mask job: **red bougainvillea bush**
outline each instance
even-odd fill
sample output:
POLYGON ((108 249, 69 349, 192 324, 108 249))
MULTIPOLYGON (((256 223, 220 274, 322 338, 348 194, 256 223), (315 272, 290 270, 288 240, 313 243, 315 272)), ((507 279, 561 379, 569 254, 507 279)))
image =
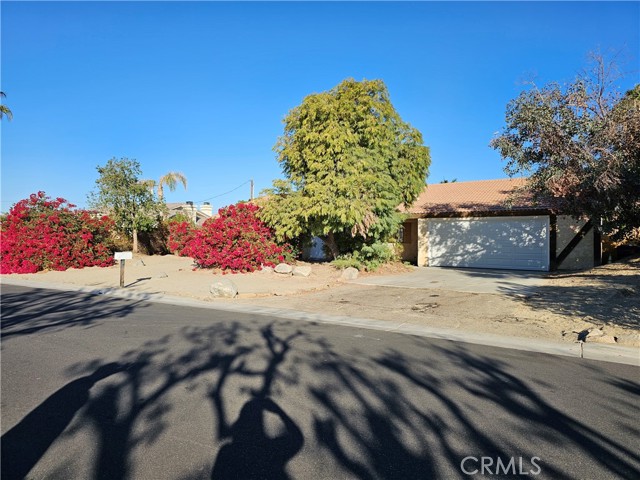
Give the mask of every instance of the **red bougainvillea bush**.
POLYGON ((180 225, 175 226, 174 235, 176 251, 193 258, 197 267, 202 268, 217 268, 227 272, 251 272, 259 269, 262 265, 271 266, 294 257, 289 245, 281 246, 275 243, 273 233, 256 215, 260 207, 249 203, 239 203, 219 210, 217 217, 206 221, 201 228, 193 229, 193 227, 180 225), (187 239, 183 245, 178 245, 178 239, 187 239))
POLYGON ((168 223, 169 236, 167 244, 170 251, 175 254, 181 256, 190 256, 189 246, 190 246, 198 229, 190 220, 182 220, 176 221, 170 219, 168 223))
POLYGON ((52 199, 43 192, 38 192, 14 205, 1 222, 0 263, 0 273, 33 273, 43 270, 65 270, 72 267, 79 268, 90 266, 109 266, 113 264, 112 252, 109 246, 113 224, 109 217, 95 218, 87 211, 78 209, 63 198, 52 199))

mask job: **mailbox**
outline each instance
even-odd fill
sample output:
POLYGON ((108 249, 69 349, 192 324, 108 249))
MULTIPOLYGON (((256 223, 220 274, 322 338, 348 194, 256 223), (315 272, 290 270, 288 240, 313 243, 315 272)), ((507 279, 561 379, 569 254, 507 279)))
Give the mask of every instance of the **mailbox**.
POLYGON ((124 278, 125 264, 125 260, 131 260, 133 257, 132 252, 114 252, 114 260, 120 261, 120 288, 124 288, 124 278))

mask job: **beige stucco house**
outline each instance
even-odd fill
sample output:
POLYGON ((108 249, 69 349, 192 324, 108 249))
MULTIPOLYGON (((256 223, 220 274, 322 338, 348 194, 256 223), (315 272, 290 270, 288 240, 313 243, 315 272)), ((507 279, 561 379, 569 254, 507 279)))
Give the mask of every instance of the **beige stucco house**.
POLYGON ((579 220, 559 213, 548 205, 537 205, 521 195, 513 202, 514 191, 525 184, 525 178, 446 183, 428 185, 412 205, 402 211, 408 215, 402 227, 400 238, 403 259, 421 266, 443 266, 547 271, 559 269, 578 269, 589 268, 600 263, 602 253, 600 236, 590 220, 579 220))

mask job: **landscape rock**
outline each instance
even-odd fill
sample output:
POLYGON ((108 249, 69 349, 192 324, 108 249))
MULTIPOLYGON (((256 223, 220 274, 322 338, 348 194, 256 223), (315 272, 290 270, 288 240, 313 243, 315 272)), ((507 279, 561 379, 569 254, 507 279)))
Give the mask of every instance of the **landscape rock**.
POLYGON ((307 266, 296 266, 293 270, 292 272, 294 276, 298 276, 307 277, 311 274, 312 270, 311 267, 307 266))
POLYGON ((285 263, 279 263, 275 268, 275 272, 281 274, 291 274, 293 270, 292 266, 285 263))
POLYGON ((584 322, 577 326, 572 329, 573 334, 574 333, 579 334, 586 331, 590 331, 596 328, 596 326, 591 323, 585 322, 584 322))
POLYGON ((418 303, 411 307, 411 310, 420 312, 425 313, 431 309, 439 308, 439 304, 436 302, 432 302, 430 303, 418 303))
POLYGON ((238 289, 234 282, 228 279, 221 279, 211 284, 210 288, 210 292, 212 296, 216 297, 233 298, 238 295, 238 289))
POLYGON ((586 339, 590 342, 594 343, 613 344, 617 343, 617 338, 611 335, 603 335, 591 338, 593 337, 589 337, 586 339))
POLYGON ((604 333, 601 329, 597 328, 590 330, 588 334, 587 335, 587 339, 592 339, 596 337, 600 337, 604 335, 604 333))
POLYGON ((357 279, 359 275, 359 270, 354 267, 348 267, 342 272, 341 279, 344 280, 352 280, 357 279))
POLYGON ((261 273, 270 274, 274 272, 274 268, 269 266, 262 266, 260 271, 261 273))

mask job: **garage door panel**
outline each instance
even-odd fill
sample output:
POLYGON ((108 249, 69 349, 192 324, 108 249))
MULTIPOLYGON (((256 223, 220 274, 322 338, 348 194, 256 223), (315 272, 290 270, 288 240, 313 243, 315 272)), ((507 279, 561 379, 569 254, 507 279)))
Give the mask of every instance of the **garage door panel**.
POLYGON ((429 266, 450 266, 480 268, 539 270, 548 270, 549 264, 548 243, 549 221, 547 216, 533 217, 483 218, 453 219, 430 219, 427 224, 429 266))

